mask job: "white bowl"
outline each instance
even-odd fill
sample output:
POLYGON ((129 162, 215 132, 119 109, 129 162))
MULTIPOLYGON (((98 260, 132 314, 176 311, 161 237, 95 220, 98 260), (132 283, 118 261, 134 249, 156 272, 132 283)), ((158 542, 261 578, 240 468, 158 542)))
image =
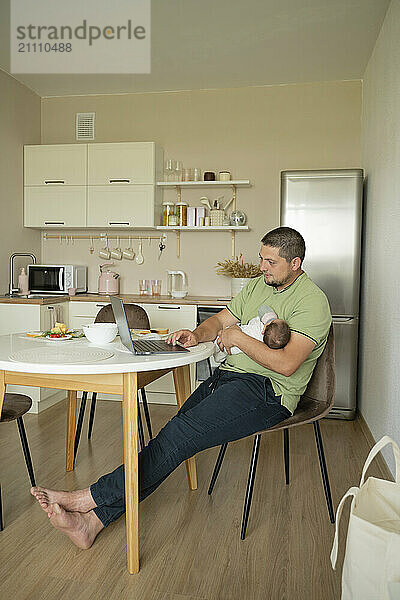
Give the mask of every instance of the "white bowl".
POLYGON ((112 342, 115 338, 118 332, 118 326, 114 323, 95 323, 83 326, 83 331, 86 337, 90 342, 99 344, 108 343, 112 342))
POLYGON ((187 291, 173 291, 171 294, 173 298, 181 299, 185 298, 188 293, 187 291))

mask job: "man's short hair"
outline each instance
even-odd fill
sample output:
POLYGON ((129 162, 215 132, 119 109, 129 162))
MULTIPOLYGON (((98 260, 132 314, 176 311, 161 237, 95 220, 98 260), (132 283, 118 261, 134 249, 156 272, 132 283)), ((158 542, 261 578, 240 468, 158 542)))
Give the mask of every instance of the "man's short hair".
POLYGON ((289 227, 279 227, 269 232, 261 239, 262 245, 274 247, 279 249, 278 254, 285 259, 288 263, 293 259, 297 257, 303 262, 305 254, 305 241, 301 234, 296 230, 289 227))

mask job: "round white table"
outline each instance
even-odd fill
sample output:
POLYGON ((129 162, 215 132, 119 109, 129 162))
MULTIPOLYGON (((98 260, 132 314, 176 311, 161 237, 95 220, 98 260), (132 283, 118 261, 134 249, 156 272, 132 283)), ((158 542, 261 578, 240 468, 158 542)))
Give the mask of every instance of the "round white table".
MULTIPOLYGON (((136 356, 122 346, 120 340, 102 346, 89 343, 85 338, 59 341, 28 337, 23 334, 0 336, 0 415, 7 384, 52 388, 68 390, 68 407, 66 453, 66 469, 72 471, 74 459, 74 439, 76 415, 77 391, 97 392, 121 394, 123 399, 123 420, 126 510, 127 552, 128 571, 136 574, 139 570, 138 511, 138 454, 137 431, 137 390, 157 379, 172 370, 174 381, 178 408, 185 402, 191 392, 189 365, 209 357, 213 351, 213 344, 209 342, 200 344, 186 353, 143 356, 136 356), (90 352, 99 350, 113 352, 112 357, 94 362, 69 362, 68 354, 75 354, 75 360, 84 360, 85 351, 90 359, 90 352), (63 363, 58 361, 59 349, 66 356, 63 363), (52 358, 55 362, 48 360, 49 348, 52 348, 52 358)), ((186 461, 187 474, 190 489, 197 489, 196 465, 194 457, 186 461)))

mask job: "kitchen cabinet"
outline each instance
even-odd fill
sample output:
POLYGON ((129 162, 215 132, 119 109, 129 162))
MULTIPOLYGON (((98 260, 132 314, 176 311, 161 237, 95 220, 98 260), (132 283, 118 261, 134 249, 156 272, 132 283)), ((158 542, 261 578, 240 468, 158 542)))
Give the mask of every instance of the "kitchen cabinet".
MULTIPOLYGON (((51 305, 18 304, 6 303, 0 303, 0 335, 6 335, 20 332, 23 336, 27 330, 46 330, 50 328, 52 322, 57 321, 68 322, 68 302, 62 302, 51 305)), ((32 408, 29 412, 38 413, 53 405, 65 397, 65 393, 53 389, 8 385, 6 391, 25 394, 32 398, 32 408)), ((32 345, 36 341, 32 339, 32 345)))
POLYGON ((86 224, 86 187, 82 186, 53 186, 49 188, 42 186, 29 186, 25 188, 24 201, 24 227, 49 228, 56 228, 81 227, 86 224))
POLYGON ((88 185, 114 185, 125 184, 129 185, 154 184, 161 175, 163 168, 163 151, 153 142, 127 142, 123 143, 88 144, 88 185))
POLYGON ((24 146, 24 226, 42 228, 62 228, 86 226, 87 168, 87 144, 67 144, 63 145, 24 146))
POLYGON ((85 186, 87 182, 87 144, 65 144, 61 145, 37 145, 24 147, 24 186, 45 186, 49 187, 57 185, 74 186, 85 186))
POLYGON ((111 185, 107 186, 88 186, 88 208, 87 227, 113 228, 152 227, 161 219, 161 197, 154 185, 111 185))
POLYGON ((87 226, 105 228, 142 228, 153 227, 160 222, 161 214, 162 193, 155 183, 163 168, 163 152, 154 142, 128 142, 124 143, 92 144, 88 146, 88 211, 87 226))
POLYGON ((77 329, 81 328, 85 325, 93 323, 96 316, 101 309, 103 307, 109 304, 109 302, 93 302, 71 301, 69 304, 69 326, 72 328, 77 329))
POLYGON ((163 150, 153 142, 128 142, 122 143, 24 146, 24 226, 42 228, 145 228, 158 226, 161 217, 162 189, 156 186, 156 180, 161 177, 163 168, 163 150))
MULTIPOLYGON (((141 304, 149 316, 151 328, 167 328, 171 331, 185 328, 191 330, 195 329, 197 322, 197 307, 193 305, 151 304, 141 304)), ((146 387, 146 394, 149 402, 169 404, 176 404, 175 391, 172 373, 168 373, 146 387)), ((195 364, 190 365, 191 387, 193 392, 195 385, 195 364)))

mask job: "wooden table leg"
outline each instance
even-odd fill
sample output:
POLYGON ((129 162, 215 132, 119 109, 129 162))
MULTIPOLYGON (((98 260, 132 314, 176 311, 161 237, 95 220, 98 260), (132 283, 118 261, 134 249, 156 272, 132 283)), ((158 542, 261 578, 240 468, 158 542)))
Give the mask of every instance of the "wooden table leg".
POLYGON ((138 503, 139 499, 138 488, 138 442, 137 438, 138 432, 137 399, 137 373, 123 373, 123 423, 124 445, 125 482, 126 516, 127 554, 128 569, 129 573, 134 574, 139 572, 139 543, 138 520, 138 503))
POLYGON ((6 389, 4 377, 4 371, 0 371, 0 418, 1 416, 2 408, 3 404, 5 391, 6 389))
MULTIPOLYGON (((190 365, 184 365, 184 366, 173 369, 173 374, 178 408, 180 408, 191 394, 190 375, 190 365)), ((195 458, 194 456, 185 461, 189 487, 192 490, 196 490, 198 486, 197 481, 197 475, 195 458)))
POLYGON ((69 390, 68 393, 68 408, 67 423, 66 446, 66 471, 72 471, 74 468, 74 442, 75 436, 76 416, 77 396, 77 392, 69 390))

